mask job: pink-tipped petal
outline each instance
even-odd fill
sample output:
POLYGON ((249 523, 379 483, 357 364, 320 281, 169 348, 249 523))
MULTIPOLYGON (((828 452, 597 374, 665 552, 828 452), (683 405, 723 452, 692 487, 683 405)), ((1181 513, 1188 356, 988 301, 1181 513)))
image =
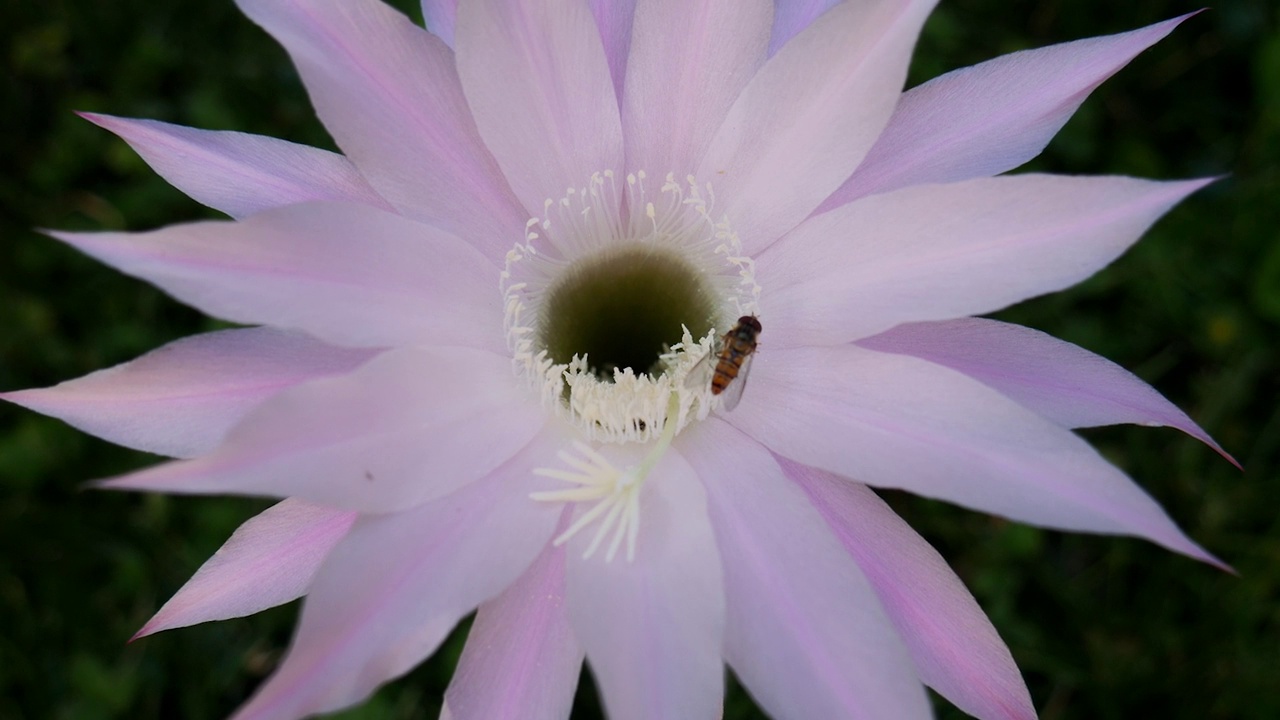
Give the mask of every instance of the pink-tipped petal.
POLYGON ((630 51, 633 23, 637 0, 587 0, 601 37, 611 77, 620 107, 630 51))
POLYGON ((480 606, 445 697, 441 720, 568 720, 582 666, 583 654, 571 629, 566 606, 564 582, 565 550, 548 545, 525 573, 502 594, 480 606))
POLYGON ((235 720, 288 720, 344 708, 364 700, 381 684, 402 675, 434 651, 459 620, 480 604, 498 595, 524 572, 548 540, 561 513, 559 507, 530 500, 534 478, 531 468, 552 464, 559 439, 543 438, 486 478, 420 508, 402 513, 362 516, 324 562, 310 586, 291 649, 275 673, 234 716, 235 720))
POLYGON ((1129 423, 1142 425, 1174 427, 1199 440, 1239 466, 1204 430, 1151 386, 1115 363, 1073 344, 1026 327, 982 318, 964 318, 956 320, 905 324, 857 342, 861 346, 878 351, 909 355, 953 368, 997 390, 1043 416, 1068 428, 1089 427, 1129 423))
POLYGON ((349 160, 338 154, 273 138, 237 132, 201 130, 152 120, 124 118, 92 113, 81 113, 82 117, 112 132, 124 140, 164 179, 200 203, 236 218, 242 218, 265 209, 313 201, 353 202, 390 210, 391 206, 377 194, 349 160))
MULTIPOLYGON (((637 0, 587 0, 602 41, 612 80, 620 104, 628 56, 630 49, 632 22, 637 0)), ((452 48, 454 41, 458 0, 422 0, 423 13, 427 29, 440 38, 452 48)))
POLYGON ((724 693, 723 646, 725 599, 721 582, 720 560, 708 518, 705 493, 689 465, 675 452, 670 450, 645 481, 641 494, 639 527, 634 560, 627 560, 625 547, 610 563, 599 550, 588 559, 581 558, 594 534, 591 526, 574 536, 567 545, 566 594, 571 622, 587 657, 611 720, 719 719, 724 693))
POLYGON ((135 639, 166 630, 205 622, 246 616, 297 599, 305 594, 316 572, 330 551, 346 534, 356 518, 357 513, 315 506, 295 499, 286 499, 241 525, 229 539, 157 613, 136 635, 135 639))
POLYGON ((776 718, 930 718, 929 704, 908 655, 872 589, 800 489, 790 482, 764 447, 714 417, 681 436, 678 444, 706 488, 710 515, 723 562, 727 605, 725 658, 764 710, 776 718))
POLYGON ((768 51, 770 55, 774 54, 793 37, 814 22, 817 18, 842 0, 775 0, 774 19, 768 51))
POLYGON ((921 680, 965 712, 981 720, 1035 720, 1036 713, 1024 681, 1008 649, 977 602, 941 556, 866 486, 786 461, 781 462, 786 475, 802 487, 813 504, 866 576, 911 656, 921 680))
POLYGON ((859 168, 817 211, 824 212, 863 196, 918 184, 943 183, 995 175, 1017 167, 1037 156, 1093 90, 1141 52, 1163 38, 1193 13, 1129 32, 1013 53, 945 74, 905 93, 882 135, 859 168))
POLYGON ((237 0, 242 10, 286 48, 299 71, 319 116, 340 147, 377 191, 405 215, 434 224, 474 244, 492 258, 499 258, 522 237, 527 214, 513 196, 498 167, 480 139, 457 77, 453 54, 443 42, 379 0, 237 0))
POLYGON ((1031 297, 1058 290, 1082 281, 1115 259, 1175 204, 1210 181, 1159 182, 1120 177, 1076 177, 1041 175, 1016 175, 910 188, 866 198, 810 219, 756 260, 757 279, 769 292, 770 345, 836 344, 868 337, 905 322, 948 319, 990 312, 1031 297))
POLYGON ((425 26, 431 33, 435 35, 451 48, 453 47, 458 0, 422 0, 421 4, 425 26))
POLYGON ((268 328, 249 328, 214 332, 181 339, 131 361, 47 388, 1 393, 0 398, 61 420, 81 430, 122 446, 173 457, 188 458, 209 452, 221 442, 229 429, 257 405, 287 387, 316 378, 349 372, 376 355, 377 351, 334 347, 300 334, 268 328))
POLYGON ((526 400, 525 390, 511 374, 509 357, 460 348, 406 348, 388 351, 348 375, 314 381, 283 391, 258 407, 228 433, 226 441, 212 453, 197 459, 167 463, 102 483, 106 488, 201 494, 239 494, 302 498, 321 505, 367 512, 400 511, 444 495, 502 465, 532 439, 546 422, 542 408, 526 400))
POLYGON ((917 358, 876 352, 854 345, 761 351, 752 366, 752 384, 741 405, 727 419, 781 456, 877 487, 898 488, 1031 524, 1057 529, 1138 536, 1212 565, 1221 563, 1188 538, 1149 495, 1072 432, 1038 415, 992 389, 956 371, 917 358))
POLYGON ((910 56, 920 29, 936 0, 870 0, 838 4, 797 35, 764 65, 739 96, 716 133, 696 175, 699 180, 712 182, 719 202, 714 212, 727 214, 747 253, 752 256, 802 221, 854 171, 887 123, 901 92, 910 56))
POLYGON ((682 179, 695 168, 728 109, 764 61, 773 9, 770 0, 711 0, 703 3, 686 0, 643 0, 638 4, 632 36, 622 119, 626 142, 627 169, 643 169, 659 179, 671 173, 682 179))
POLYGON ((382 347, 411 344, 458 345, 501 351, 506 348, 500 330, 503 307, 494 283, 497 269, 471 245, 445 232, 388 212, 353 204, 313 203, 264 211, 239 222, 207 221, 169 227, 147 233, 50 233, 55 237, 125 273, 149 281, 178 299, 211 315, 235 322, 299 329, 336 345, 382 347))
POLYGON ((618 102, 597 24, 585 0, 472 0, 459 6, 456 41, 458 74, 481 136, 501 167, 515 194, 532 213, 540 212, 546 199, 562 197, 568 188, 583 188, 595 172, 622 170, 623 151, 618 102))

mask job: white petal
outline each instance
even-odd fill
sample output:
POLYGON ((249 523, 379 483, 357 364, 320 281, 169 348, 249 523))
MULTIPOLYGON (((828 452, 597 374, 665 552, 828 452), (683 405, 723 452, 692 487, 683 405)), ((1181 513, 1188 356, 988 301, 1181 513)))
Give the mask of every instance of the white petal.
POLYGON ((338 154, 273 138, 237 132, 201 130, 152 120, 123 118, 82 112, 83 117, 121 137, 162 177, 199 202, 238 219, 268 208, 313 201, 338 201, 360 203, 391 211, 391 206, 373 190, 350 161, 338 154))
POLYGON ((756 278, 768 290, 767 335, 771 345, 835 344, 870 336, 904 322, 947 319, 990 312, 1030 297, 1059 290, 1084 280, 1119 256, 1168 209, 1209 181, 1158 182, 1119 177, 1075 177, 1040 175, 1019 175, 909 188, 866 198, 810 219, 756 260, 756 278))
POLYGON ((980 318, 965 318, 947 321, 905 324, 857 342, 860 346, 879 351, 910 355, 953 368, 993 388, 1039 414, 1068 428, 1101 426, 1125 423, 1174 427, 1205 443, 1230 461, 1239 465, 1195 422, 1141 379, 1106 359, 1070 343, 1026 327, 980 318))
POLYGON ((929 718, 929 705, 910 658, 867 581, 800 490, 788 480, 764 447, 713 417, 682 435, 678 442, 706 488, 711 519, 724 567, 727 616, 725 651, 727 660, 765 711, 778 718, 929 718))
POLYGON ((521 578, 496 598, 480 606, 445 697, 440 720, 568 720, 582 667, 583 653, 571 629, 567 611, 564 586, 565 550, 548 545, 521 578))
MULTIPOLYGON (((622 92, 630 43, 632 24, 636 0, 587 0, 601 38, 615 89, 620 100, 622 92)), ((421 0, 427 28, 452 47, 456 25, 457 0, 421 0)))
POLYGON ((720 562, 709 522, 703 489, 687 463, 675 451, 669 451, 645 482, 640 499, 640 525, 634 561, 628 561, 623 552, 607 563, 599 552, 584 561, 581 557, 593 533, 580 531, 567 545, 566 591, 571 621, 586 654, 611 720, 715 719, 720 717, 724 688, 722 649, 724 625, 724 597, 721 585, 720 562))
POLYGON ((595 20, 603 45, 615 91, 620 105, 624 86, 627 61, 630 51, 632 29, 637 0, 586 0, 595 20))
POLYGON ((275 673, 235 716, 236 720, 285 720, 347 707, 366 699, 379 685, 403 674, 433 652, 459 620, 479 604, 499 594, 527 568, 550 537, 560 513, 559 508, 531 501, 532 468, 552 462, 558 439, 536 443, 491 476, 415 510, 396 514, 362 516, 325 562, 310 588, 291 648, 275 673))
POLYGON ((430 32, 438 37, 447 45, 452 48, 456 23, 457 6, 458 0, 422 0, 421 4, 425 26, 430 32))
POLYGON ((716 216, 726 213, 749 255, 755 254, 802 221, 853 172, 882 131, 899 99, 915 39, 935 0, 868 0, 840 3, 813 22, 772 57, 738 97, 715 136, 697 174, 699 180, 713 182, 720 204, 714 208, 716 216))
POLYGON ((510 373, 510 358, 463 348, 408 348, 389 351, 348 375, 306 383, 274 396, 231 430, 225 443, 212 453, 197 459, 170 463, 104 482, 107 488, 206 494, 243 494, 302 498, 322 505, 368 512, 399 511, 444 495, 497 469, 529 442, 546 422, 545 410, 525 397, 527 392, 510 373))
POLYGON ((74 427, 120 445, 163 455, 186 458, 208 453, 222 441, 229 429, 260 403, 283 389, 312 379, 349 372, 378 354, 375 350, 336 348, 303 335, 269 328, 248 328, 213 332, 181 339, 131 361, 49 387, 0 394, 0 398, 64 421, 74 427))
POLYGON ((540 212, 546 199, 563 197, 567 189, 584 187, 594 172, 622 169, 623 153, 618 104, 599 31, 585 0, 473 0, 459 6, 456 40, 458 73, 480 133, 518 197, 531 212, 540 212))
POLYGON ((453 54, 443 42, 379 0, 237 0, 242 10, 286 48, 299 71, 319 116, 340 147, 381 195, 407 216, 434 224, 476 245, 491 258, 500 259, 522 236, 527 213, 516 201, 498 167, 480 139, 456 74, 453 54))
POLYGON ((1200 560, 1217 564, 1214 558, 1185 536, 1152 498, 1073 433, 1045 419, 982 384, 951 369, 906 356, 883 354, 850 345, 840 347, 761 351, 754 364, 750 391, 728 420, 781 456, 877 487, 898 488, 1040 526, 1077 531, 1136 535, 1200 560))
POLYGON ((375 208, 343 203, 311 203, 264 211, 239 222, 211 221, 179 225, 144 233, 51 233, 57 238, 126 273, 147 280, 181 300, 215 316, 236 322, 271 325, 302 330, 337 345, 381 347, 415 344, 459 345, 505 351, 501 330, 502 306, 497 284, 498 269, 466 242, 435 228, 375 208))
POLYGON ((211 621, 245 616, 292 601, 305 594, 316 572, 330 551, 347 533, 356 518, 356 513, 311 505, 295 499, 286 499, 242 524, 231 537, 157 613, 136 635, 134 639, 165 630, 211 621))
POLYGON ((774 54, 793 37, 808 26, 826 11, 838 4, 842 0, 775 0, 774 24, 769 45, 769 55, 774 54))
POLYGON ((922 680, 967 713, 984 720, 1033 720, 1037 717, 1030 695, 1009 651, 982 609, 941 556, 866 486, 786 461, 781 464, 788 477, 799 484, 867 577, 906 646, 922 680))
POLYGON ((1019 166, 1038 155, 1094 89, 1140 53, 1167 35, 1190 14, 1133 31, 1012 53, 940 76, 904 94, 885 130, 858 169, 817 211, 824 212, 863 196, 918 184, 951 182, 999 174, 1019 166))
POLYGON ((686 0, 640 0, 632 32, 622 116, 629 172, 640 169, 659 179, 671 172, 681 180, 695 169, 731 104, 764 61, 773 9, 769 0, 713 0, 697 3, 686 0))

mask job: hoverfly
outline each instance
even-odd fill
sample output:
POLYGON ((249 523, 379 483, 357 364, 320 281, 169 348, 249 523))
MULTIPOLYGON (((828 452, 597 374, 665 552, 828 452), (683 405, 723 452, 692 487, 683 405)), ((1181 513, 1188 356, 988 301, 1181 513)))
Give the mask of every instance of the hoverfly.
POLYGON ((726 411, 732 410, 740 401, 747 381, 751 360, 756 349, 758 337, 762 330, 760 321, 753 315, 746 315, 739 318, 735 326, 722 337, 722 346, 718 353, 708 353, 690 370, 685 383, 693 388, 709 381, 712 395, 723 395, 723 406, 726 411))

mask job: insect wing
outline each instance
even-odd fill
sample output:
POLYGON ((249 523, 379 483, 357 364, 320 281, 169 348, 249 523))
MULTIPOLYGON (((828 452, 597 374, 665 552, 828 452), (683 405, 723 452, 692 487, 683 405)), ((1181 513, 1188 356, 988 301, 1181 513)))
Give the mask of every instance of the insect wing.
POLYGON ((723 410, 732 411, 738 404, 742 396, 749 377, 749 373, 754 354, 746 355, 736 377, 729 384, 721 395, 723 402, 723 410))
POLYGON ((685 377, 684 386, 689 389, 696 390, 702 390, 709 386, 713 376, 717 357, 715 353, 708 352, 692 367, 685 377))

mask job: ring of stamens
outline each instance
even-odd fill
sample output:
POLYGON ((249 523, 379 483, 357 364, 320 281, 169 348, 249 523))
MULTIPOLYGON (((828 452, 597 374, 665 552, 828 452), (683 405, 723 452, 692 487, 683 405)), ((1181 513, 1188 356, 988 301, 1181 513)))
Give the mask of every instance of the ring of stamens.
MULTIPOLYGON (((674 417, 673 433, 709 413, 715 400, 708 387, 693 387, 684 379, 703 357, 719 349, 720 336, 736 316, 756 313, 760 289, 754 279, 754 269, 725 218, 713 219, 714 194, 709 184, 700 185, 690 176, 682 185, 669 174, 655 197, 649 197, 644 171, 631 174, 621 183, 611 170, 594 174, 585 188, 570 188, 562 199, 544 203, 544 217, 529 220, 525 238, 508 253, 500 285, 504 298, 504 326, 516 369, 540 397, 543 404, 578 427, 589 441, 609 443, 649 442, 661 437, 674 417), (692 300, 679 334, 655 349, 648 367, 617 367, 559 342, 551 305, 568 283, 588 273, 634 266, 638 260, 672 271, 681 282, 696 286, 688 296, 708 298, 702 305, 692 300)), ((629 317, 616 317, 617 333, 627 333, 629 317)))

